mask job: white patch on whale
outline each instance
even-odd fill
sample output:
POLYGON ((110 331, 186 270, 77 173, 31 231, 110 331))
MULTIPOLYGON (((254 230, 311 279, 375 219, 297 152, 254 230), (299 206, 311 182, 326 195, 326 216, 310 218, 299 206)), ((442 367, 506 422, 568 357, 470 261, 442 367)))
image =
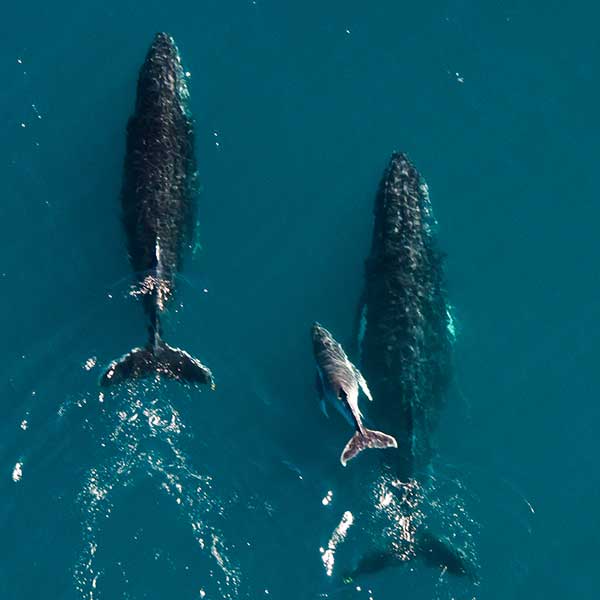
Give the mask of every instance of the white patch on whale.
POLYGON ((448 306, 446 309, 447 319, 447 329, 453 341, 456 340, 456 322, 451 310, 451 307, 448 306))

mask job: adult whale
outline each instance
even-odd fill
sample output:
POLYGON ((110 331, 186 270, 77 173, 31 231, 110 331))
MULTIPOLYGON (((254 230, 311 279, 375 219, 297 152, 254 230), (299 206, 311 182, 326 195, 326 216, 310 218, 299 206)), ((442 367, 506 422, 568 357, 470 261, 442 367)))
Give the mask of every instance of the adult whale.
POLYGON ((183 253, 192 243, 195 221, 195 192, 196 168, 193 125, 187 104, 189 94, 178 50, 172 38, 164 33, 157 33, 139 73, 135 111, 128 123, 126 151, 121 199, 124 225, 130 262, 136 277, 136 294, 141 296, 144 310, 148 320, 149 338, 145 347, 134 349, 109 365, 100 382, 105 386, 136 378, 159 374, 181 381, 214 385, 211 371, 198 360, 183 350, 169 346, 162 339, 161 316, 174 295, 176 276, 181 267, 183 253))
POLYGON ((381 181, 375 201, 373 235, 370 253, 365 264, 365 281, 357 315, 357 334, 361 368, 379 402, 373 408, 397 440, 400 448, 396 455, 395 473, 403 480, 416 476, 429 466, 434 450, 433 435, 451 377, 454 334, 453 323, 444 285, 443 258, 436 241, 436 226, 426 184, 404 153, 393 153, 381 181))
MULTIPOLYGON (((407 498, 414 498, 413 490, 423 490, 429 485, 432 458, 435 452, 434 434, 451 380, 454 325, 445 289, 443 255, 437 245, 436 226, 426 184, 405 154, 394 152, 381 180, 375 201, 372 244, 365 266, 365 282, 357 313, 356 326, 361 369, 378 403, 371 406, 370 412, 398 442, 398 451, 385 456, 396 482, 395 488, 403 491, 407 498)), ((417 555, 427 564, 476 580, 475 567, 464 551, 446 537, 437 536, 428 529, 417 508, 413 519, 410 513, 417 505, 409 500, 403 504, 406 515, 408 549, 400 553, 397 547, 376 551, 362 558, 352 575, 374 572, 417 555)))

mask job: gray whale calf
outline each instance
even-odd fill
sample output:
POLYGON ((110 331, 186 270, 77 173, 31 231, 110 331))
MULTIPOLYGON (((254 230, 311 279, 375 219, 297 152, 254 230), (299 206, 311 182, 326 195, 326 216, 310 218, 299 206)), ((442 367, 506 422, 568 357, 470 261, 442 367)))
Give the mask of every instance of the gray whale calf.
POLYGON ((187 106, 188 92, 185 76, 174 40, 166 34, 160 32, 155 37, 139 73, 135 111, 128 123, 124 175, 121 198, 123 215, 122 219, 127 239, 129 259, 136 278, 136 294, 141 296, 144 310, 148 320, 149 339, 145 346, 136 348, 110 364, 101 379, 101 385, 105 386, 155 374, 187 382, 214 385, 211 371, 198 360, 183 350, 170 346, 162 339, 161 316, 174 295, 176 276, 180 269, 184 252, 192 243, 195 221, 195 191, 196 168, 193 125, 187 106))
POLYGON ((365 448, 397 448, 397 442, 393 437, 381 432, 367 429, 362 421, 362 414, 358 406, 359 386, 369 401, 373 400, 366 382, 359 370, 351 363, 340 344, 334 340, 330 332, 315 322, 312 327, 312 338, 314 355, 317 365, 317 389, 324 408, 324 402, 328 401, 342 414, 355 429, 355 433, 349 441, 343 451, 340 459, 343 466, 365 448))

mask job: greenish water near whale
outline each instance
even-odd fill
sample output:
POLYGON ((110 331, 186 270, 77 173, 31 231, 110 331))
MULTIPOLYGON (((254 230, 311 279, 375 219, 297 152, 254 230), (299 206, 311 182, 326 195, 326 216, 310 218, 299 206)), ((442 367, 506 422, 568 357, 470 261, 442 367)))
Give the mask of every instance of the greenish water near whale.
POLYGON ((599 288, 596 222, 599 87, 596 80, 598 8, 591 3, 459 2, 405 3, 248 2, 159 3, 30 3, 5 7, 1 47, 3 150, 1 163, 3 255, 0 277, 3 307, 2 396, 4 409, 0 455, 0 597, 9 599, 316 598, 596 598, 599 479, 595 468, 598 376, 594 333, 599 288), (338 455, 350 432, 340 419, 321 415, 315 393, 309 326, 317 318, 344 340, 350 336, 370 240, 373 197, 388 156, 393 149, 406 151, 427 180, 447 260, 449 294, 456 313, 456 382, 440 425, 433 521, 472 555, 480 568, 478 586, 414 562, 346 584, 340 576, 368 547, 398 535, 404 508, 366 454, 342 469, 338 455), (195 118, 198 166, 200 247, 180 278, 180 306, 169 315, 169 340, 203 358, 215 373, 217 391, 183 389, 175 383, 145 383, 101 395, 97 382, 103 367, 120 352, 145 340, 143 315, 133 298, 119 203, 127 121, 133 109, 137 72, 155 31, 173 34, 189 74, 190 108, 195 118))

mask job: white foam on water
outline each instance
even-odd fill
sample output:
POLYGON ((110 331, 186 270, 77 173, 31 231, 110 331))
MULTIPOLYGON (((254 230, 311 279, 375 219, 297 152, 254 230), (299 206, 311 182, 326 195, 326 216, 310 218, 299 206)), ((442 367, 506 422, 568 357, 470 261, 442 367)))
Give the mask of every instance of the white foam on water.
POLYGON ((12 473, 12 480, 15 482, 19 482, 22 478, 23 473, 22 471, 23 463, 21 462, 17 462, 14 467, 12 473))
MULTIPOLYGON (((76 587, 84 599, 92 598, 102 569, 96 565, 96 553, 99 543, 99 532, 114 508, 116 493, 142 477, 156 482, 157 489, 171 499, 188 525, 190 534, 196 541, 199 552, 207 553, 217 566, 214 573, 222 573, 214 580, 222 599, 236 598, 240 582, 239 570, 232 564, 228 556, 228 547, 217 524, 224 518, 225 510, 223 502, 213 489, 212 478, 195 471, 181 445, 185 427, 178 412, 170 403, 156 399, 148 403, 132 396, 117 409, 105 410, 112 420, 112 428, 101 441, 101 445, 111 447, 110 460, 89 470, 78 499, 84 518, 84 545, 75 572, 76 587), (156 440, 157 445, 147 450, 147 440, 156 440)), ((115 403, 113 398, 105 404, 115 403)))
POLYGON ((321 554, 322 554, 321 558, 328 576, 332 576, 335 560, 335 553, 338 546, 345 538, 349 529, 354 522, 354 515, 349 511, 345 511, 340 522, 333 532, 326 549, 320 548, 321 554))

